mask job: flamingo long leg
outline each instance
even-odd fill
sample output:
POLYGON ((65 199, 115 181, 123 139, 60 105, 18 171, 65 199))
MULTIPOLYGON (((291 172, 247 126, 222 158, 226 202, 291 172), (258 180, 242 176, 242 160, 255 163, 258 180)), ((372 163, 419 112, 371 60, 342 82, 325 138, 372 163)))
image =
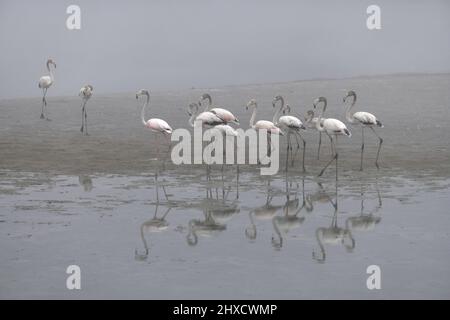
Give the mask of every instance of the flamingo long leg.
POLYGON ((86 136, 90 134, 88 134, 87 117, 87 111, 86 104, 85 102, 84 109, 84 118, 85 134, 86 136))
POLYGON ((363 171, 363 161, 364 145, 364 125, 362 125, 362 137, 361 154, 360 171, 363 171))
POLYGON ((303 172, 306 172, 305 167, 305 154, 306 146, 306 142, 302 136, 299 132, 296 132, 296 135, 302 140, 303 144, 303 149, 302 162, 302 166, 303 172))
POLYGON ((45 118, 44 113, 45 97, 45 88, 41 89, 43 90, 42 107, 41 110, 41 114, 40 118, 43 119, 45 118))
POLYGON ((84 132, 84 117, 85 105, 83 101, 81 105, 82 117, 81 115, 82 125, 80 131, 80 132, 84 132))
MULTIPOLYGON (((325 171, 331 163, 335 160, 337 161, 337 153, 334 153, 333 157, 332 157, 322 170, 319 174, 318 177, 322 176, 325 171)), ((334 142, 331 136, 329 135, 330 140, 332 147, 333 150, 335 150, 334 142)))
POLYGON ((287 136, 287 145, 286 162, 286 166, 285 170, 287 173, 288 167, 289 153, 291 149, 291 135, 290 131, 288 131, 287 136))
POLYGON ((381 148, 383 141, 383 139, 378 135, 373 127, 370 127, 371 129, 377 137, 379 140, 379 142, 377 154, 375 164, 377 168, 378 170, 379 168, 379 166, 378 161, 381 148))
POLYGON ((318 147, 317 156, 317 160, 321 159, 320 158, 320 151, 322 139, 322 134, 323 133, 319 132, 319 140, 318 147))

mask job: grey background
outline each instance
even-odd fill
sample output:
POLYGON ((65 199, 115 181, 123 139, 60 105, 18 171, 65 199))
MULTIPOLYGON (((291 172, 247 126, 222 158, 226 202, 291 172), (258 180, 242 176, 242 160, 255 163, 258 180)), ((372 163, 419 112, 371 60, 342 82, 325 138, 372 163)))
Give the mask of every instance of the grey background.
POLYGON ((73 95, 86 83, 94 84, 97 93, 128 92, 144 87, 154 90, 217 86, 286 81, 316 78, 338 78, 365 75, 411 72, 430 73, 450 71, 450 18, 450 2, 446 1, 267 1, 229 1, 194 0, 188 1, 32 1, 0 0, 0 85, 0 98, 8 98, 41 95, 36 83, 40 76, 46 74, 45 63, 48 56, 57 61, 56 80, 50 95, 73 95), (66 9, 69 4, 78 4, 82 11, 82 29, 78 31, 67 31, 65 24, 67 18, 66 9), (371 3, 381 6, 382 31, 369 31, 366 27, 366 9, 371 3))

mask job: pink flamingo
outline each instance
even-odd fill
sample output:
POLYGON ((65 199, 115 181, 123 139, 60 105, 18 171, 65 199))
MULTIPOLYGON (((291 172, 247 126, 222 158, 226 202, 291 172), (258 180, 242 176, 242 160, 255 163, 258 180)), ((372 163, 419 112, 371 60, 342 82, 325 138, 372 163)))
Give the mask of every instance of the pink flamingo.
POLYGON ((239 122, 238 118, 234 116, 231 112, 225 109, 217 107, 212 108, 212 99, 210 95, 206 93, 201 96, 198 104, 199 104, 200 107, 203 101, 204 100, 208 100, 208 104, 203 111, 207 112, 208 111, 214 114, 218 117, 226 124, 230 123, 239 124, 239 122))
MULTIPOLYGON (((170 136, 173 131, 173 130, 168 123, 164 120, 157 118, 152 118, 146 121, 145 118, 145 112, 146 108, 149 104, 150 100, 150 96, 148 91, 146 90, 139 90, 136 94, 136 99, 138 99, 140 95, 141 96, 146 96, 146 100, 142 108, 141 114, 142 122, 146 128, 150 129, 153 132, 161 134, 164 136, 170 136)), ((170 145, 169 143, 169 147, 170 149, 170 145)))
POLYGON ((249 123, 250 127, 256 130, 260 130, 262 129, 267 130, 268 135, 269 153, 270 155, 271 151, 271 135, 274 134, 284 135, 283 131, 272 122, 267 120, 260 120, 255 123, 256 114, 257 110, 257 101, 254 99, 252 99, 247 103, 246 108, 247 110, 252 107, 253 108, 253 112, 249 123))

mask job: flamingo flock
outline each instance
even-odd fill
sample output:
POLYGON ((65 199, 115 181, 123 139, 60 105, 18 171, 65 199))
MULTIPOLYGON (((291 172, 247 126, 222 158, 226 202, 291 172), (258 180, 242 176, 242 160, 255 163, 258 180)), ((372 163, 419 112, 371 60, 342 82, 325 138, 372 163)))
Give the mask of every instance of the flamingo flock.
MULTIPOLYGON (((258 105, 257 100, 253 98, 246 105, 246 110, 252 110, 249 127, 255 130, 266 130, 268 137, 268 151, 270 156, 272 149, 271 135, 286 136, 287 146, 286 171, 288 167, 289 153, 293 153, 292 138, 294 138, 297 146, 297 152, 300 148, 300 140, 302 144, 302 170, 306 172, 305 165, 306 141, 303 136, 306 131, 317 131, 319 135, 317 157, 318 161, 322 142, 322 134, 328 135, 331 146, 331 158, 317 176, 322 176, 331 163, 336 162, 336 180, 338 173, 338 155, 337 144, 339 136, 351 137, 352 135, 345 123, 337 119, 324 117, 327 106, 327 99, 323 97, 316 98, 313 102, 313 110, 307 111, 303 121, 291 114, 291 106, 287 104, 282 96, 276 95, 272 101, 274 112, 272 121, 266 120, 256 120, 258 105), (315 109, 319 109, 317 117, 315 109), (323 108, 318 108, 320 103, 323 108)), ((193 127, 199 125, 206 128, 214 128, 218 130, 225 136, 237 137, 238 133, 232 125, 241 125, 239 120, 230 110, 214 105, 210 94, 204 92, 197 101, 188 105, 189 124, 193 127)), ((378 146, 375 165, 379 170, 379 158, 383 140, 375 129, 384 127, 381 122, 374 114, 362 111, 352 112, 357 99, 355 91, 349 90, 343 99, 344 104, 351 98, 351 103, 346 107, 345 118, 350 125, 361 125, 362 136, 360 162, 360 170, 363 171, 363 162, 365 142, 364 137, 365 128, 369 128, 378 139, 378 146)), ((142 124, 152 132, 165 137, 170 137, 173 131, 172 127, 165 120, 157 118, 145 119, 145 113, 150 104, 150 94, 148 90, 142 89, 136 92, 136 99, 144 98, 141 114, 142 124)), ((55 81, 53 70, 57 68, 53 59, 47 59, 46 66, 48 74, 43 76, 39 79, 38 86, 42 91, 41 119, 50 120, 47 115, 47 91, 55 81)), ((83 86, 78 93, 81 99, 82 122, 80 131, 87 137, 88 133, 86 104, 93 94, 93 86, 89 84, 83 86)))

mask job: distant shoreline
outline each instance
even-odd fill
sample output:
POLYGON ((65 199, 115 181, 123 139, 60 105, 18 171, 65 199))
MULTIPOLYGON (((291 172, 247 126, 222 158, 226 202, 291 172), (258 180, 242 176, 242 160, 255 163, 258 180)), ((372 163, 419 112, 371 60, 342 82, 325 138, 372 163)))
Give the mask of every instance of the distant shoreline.
MULTIPOLYGON (((335 81, 358 79, 394 78, 403 77, 439 76, 450 76, 450 71, 446 72, 428 73, 401 72, 389 74, 367 75, 362 75, 338 78, 314 78, 285 81, 253 83, 233 84, 224 85, 212 87, 200 87, 163 89, 154 89, 153 92, 161 93, 184 92, 195 90, 203 91, 236 88, 256 87, 276 85, 282 85, 306 82, 335 81)), ((28 100, 33 100, 37 98, 41 99, 42 97, 37 90, 36 96, 16 97, 5 97, 7 98, 0 97, 0 101, 28 100)), ((119 92, 103 92, 95 95, 101 97, 112 96, 118 96, 129 95, 135 92, 125 91, 119 92)), ((68 98, 76 96, 78 92, 78 88, 75 89, 73 95, 60 95, 52 96, 50 92, 49 96, 53 98, 68 98)), ((136 88, 137 91, 140 88, 136 88)))

